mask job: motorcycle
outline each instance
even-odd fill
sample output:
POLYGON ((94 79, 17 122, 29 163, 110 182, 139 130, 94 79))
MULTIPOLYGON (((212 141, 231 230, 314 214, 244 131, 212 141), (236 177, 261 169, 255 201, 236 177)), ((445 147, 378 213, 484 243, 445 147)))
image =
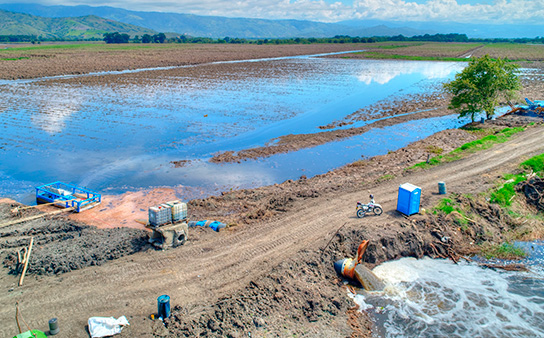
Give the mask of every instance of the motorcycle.
POLYGON ((373 212, 375 216, 376 215, 378 216, 382 214, 383 210, 380 204, 378 204, 373 201, 372 201, 367 204, 364 204, 360 202, 357 202, 356 213, 358 218, 363 218, 366 214, 368 212, 373 212))

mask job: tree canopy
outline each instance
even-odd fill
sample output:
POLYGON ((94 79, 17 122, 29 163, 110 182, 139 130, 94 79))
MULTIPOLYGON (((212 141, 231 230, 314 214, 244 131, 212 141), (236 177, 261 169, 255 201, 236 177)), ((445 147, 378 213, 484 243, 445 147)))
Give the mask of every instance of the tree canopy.
POLYGON ((470 116, 474 122, 475 113, 486 112, 486 119, 491 119, 495 113, 495 109, 502 100, 512 100, 516 95, 521 86, 519 79, 515 72, 519 67, 518 65, 510 62, 506 59, 499 58, 495 60, 490 58, 488 54, 482 57, 471 59, 468 66, 460 73, 456 75, 454 80, 443 85, 447 92, 454 94, 448 107, 459 113, 459 117, 470 116))
POLYGON ((105 33, 103 34, 104 38, 103 40, 108 44, 113 43, 128 43, 130 38, 131 37, 127 34, 120 34, 119 32, 116 32, 112 33, 105 33))

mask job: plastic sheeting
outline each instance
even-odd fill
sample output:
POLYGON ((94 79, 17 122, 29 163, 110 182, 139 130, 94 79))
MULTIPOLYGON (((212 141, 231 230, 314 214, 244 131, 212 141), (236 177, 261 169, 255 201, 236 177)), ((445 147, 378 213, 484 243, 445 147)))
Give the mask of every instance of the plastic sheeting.
POLYGON ((88 322, 89 332, 92 338, 96 338, 110 336, 120 333, 123 327, 129 325, 128 319, 124 316, 122 316, 117 319, 113 317, 93 317, 89 318, 88 322))
POLYGON ((192 221, 188 222, 188 226, 191 227, 201 226, 202 227, 208 227, 212 229, 217 232, 221 229, 225 228, 226 226, 225 224, 218 221, 214 221, 205 220, 201 221, 192 221))

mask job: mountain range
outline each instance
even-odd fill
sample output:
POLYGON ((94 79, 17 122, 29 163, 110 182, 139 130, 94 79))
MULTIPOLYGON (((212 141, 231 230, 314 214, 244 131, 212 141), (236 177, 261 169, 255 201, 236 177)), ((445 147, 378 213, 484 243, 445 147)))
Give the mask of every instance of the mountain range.
POLYGON ((50 18, 21 13, 16 13, 0 10, 0 35, 29 35, 40 36, 47 39, 101 39, 104 33, 111 32, 122 32, 131 35, 155 34, 153 30, 99 17, 94 15, 90 15, 78 17, 50 18))
POLYGON ((91 29, 98 29, 90 23, 101 18, 109 20, 102 23, 113 25, 113 31, 117 31, 131 35, 154 32, 174 33, 178 35, 184 34, 192 36, 219 38, 229 37, 250 38, 329 37, 339 35, 362 36, 389 36, 402 35, 407 36, 442 33, 463 33, 474 38, 485 38, 502 37, 506 38, 521 37, 534 37, 541 34, 541 26, 520 24, 514 25, 465 24, 450 22, 402 22, 371 20, 352 20, 334 23, 327 23, 299 20, 273 20, 242 18, 233 18, 213 16, 202 16, 189 14, 133 11, 124 9, 105 6, 47 6, 35 4, 12 3, 14 4, 0 4, 0 8, 9 11, 53 19, 68 20, 67 24, 73 26, 75 21, 83 26, 88 24, 91 29), (114 21, 118 22, 118 28, 114 27, 114 21), (121 26, 124 23, 130 26, 121 26))

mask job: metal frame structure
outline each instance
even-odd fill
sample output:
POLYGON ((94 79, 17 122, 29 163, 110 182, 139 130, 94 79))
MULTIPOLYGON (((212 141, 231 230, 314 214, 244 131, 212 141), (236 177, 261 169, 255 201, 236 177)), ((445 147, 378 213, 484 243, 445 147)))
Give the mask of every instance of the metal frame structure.
POLYGON ((52 183, 36 187, 36 199, 38 203, 49 203, 66 208, 73 208, 75 212, 80 212, 91 208, 101 203, 101 194, 88 189, 58 181, 52 183))

